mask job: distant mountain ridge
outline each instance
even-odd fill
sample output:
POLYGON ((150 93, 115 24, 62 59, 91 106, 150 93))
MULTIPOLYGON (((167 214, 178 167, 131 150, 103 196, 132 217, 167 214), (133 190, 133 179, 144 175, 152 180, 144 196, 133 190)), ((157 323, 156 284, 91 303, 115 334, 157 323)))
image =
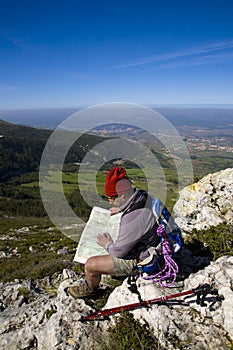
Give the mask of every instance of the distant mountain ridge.
POLYGON ((40 139, 48 139, 48 138, 52 132, 52 130, 41 129, 33 128, 35 127, 24 126, 16 124, 10 123, 1 119, 0 120, 0 134, 4 136, 9 136, 17 138, 26 137, 36 137, 40 139))
MULTIPOLYGON (((43 129, 39 129, 31 127, 18 125, 6 122, 0 119, 0 182, 4 182, 16 176, 29 172, 37 172, 39 168, 41 157, 46 144, 53 130, 43 129)), ((82 134, 71 148, 67 155, 66 160, 67 163, 80 162, 84 156, 86 151, 87 151, 104 139, 94 135, 82 134), (82 146, 85 145, 85 152, 82 146)), ((51 154, 53 154, 53 150, 51 147, 51 154)))

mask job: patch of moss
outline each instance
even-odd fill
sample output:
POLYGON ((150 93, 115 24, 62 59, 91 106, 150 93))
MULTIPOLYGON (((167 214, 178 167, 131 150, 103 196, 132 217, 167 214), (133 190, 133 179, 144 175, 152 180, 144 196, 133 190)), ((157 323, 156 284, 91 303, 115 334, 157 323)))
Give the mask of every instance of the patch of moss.
POLYGON ((17 290, 19 294, 19 296, 23 296, 25 300, 26 298, 26 300, 30 299, 31 294, 29 288, 28 288, 24 286, 21 287, 17 289, 19 290, 17 290))
POLYGON ((50 319, 52 315, 56 313, 57 311, 54 309, 47 309, 45 310, 45 314, 48 320, 49 319, 50 319))
POLYGON ((229 209, 227 208, 222 208, 221 210, 221 214, 224 215, 226 215, 229 209))

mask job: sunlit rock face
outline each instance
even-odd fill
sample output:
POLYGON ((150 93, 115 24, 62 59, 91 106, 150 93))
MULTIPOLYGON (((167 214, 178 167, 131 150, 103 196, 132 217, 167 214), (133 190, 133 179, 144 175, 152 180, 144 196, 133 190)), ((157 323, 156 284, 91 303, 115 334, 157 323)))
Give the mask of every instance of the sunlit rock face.
POLYGON ((176 222, 184 232, 191 232, 193 228, 200 229, 206 229, 212 226, 216 226, 222 222, 233 223, 233 168, 229 168, 222 171, 212 174, 207 175, 198 182, 184 188, 179 194, 179 198, 174 207, 174 214, 176 222))

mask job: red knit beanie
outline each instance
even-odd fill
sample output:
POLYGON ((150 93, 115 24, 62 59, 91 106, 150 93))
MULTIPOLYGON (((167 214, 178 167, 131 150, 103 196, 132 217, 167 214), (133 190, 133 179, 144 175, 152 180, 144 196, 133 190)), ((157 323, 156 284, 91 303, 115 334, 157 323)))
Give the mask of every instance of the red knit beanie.
POLYGON ((132 185, 128 177, 124 168, 120 167, 116 167, 112 169, 107 173, 106 177, 105 188, 104 187, 106 196, 111 197, 117 197, 117 196, 125 193, 132 189, 132 185))

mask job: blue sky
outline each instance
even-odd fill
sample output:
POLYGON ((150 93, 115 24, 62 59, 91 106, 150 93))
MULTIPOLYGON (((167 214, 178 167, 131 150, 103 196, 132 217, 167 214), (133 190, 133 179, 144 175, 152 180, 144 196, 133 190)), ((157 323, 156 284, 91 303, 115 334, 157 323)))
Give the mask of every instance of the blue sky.
POLYGON ((61 0, 54 1, 0 0, 0 109, 61 108, 87 106, 108 102, 129 102, 148 105, 185 104, 233 104, 233 0, 191 0, 179 1, 171 0, 117 1, 61 0))

